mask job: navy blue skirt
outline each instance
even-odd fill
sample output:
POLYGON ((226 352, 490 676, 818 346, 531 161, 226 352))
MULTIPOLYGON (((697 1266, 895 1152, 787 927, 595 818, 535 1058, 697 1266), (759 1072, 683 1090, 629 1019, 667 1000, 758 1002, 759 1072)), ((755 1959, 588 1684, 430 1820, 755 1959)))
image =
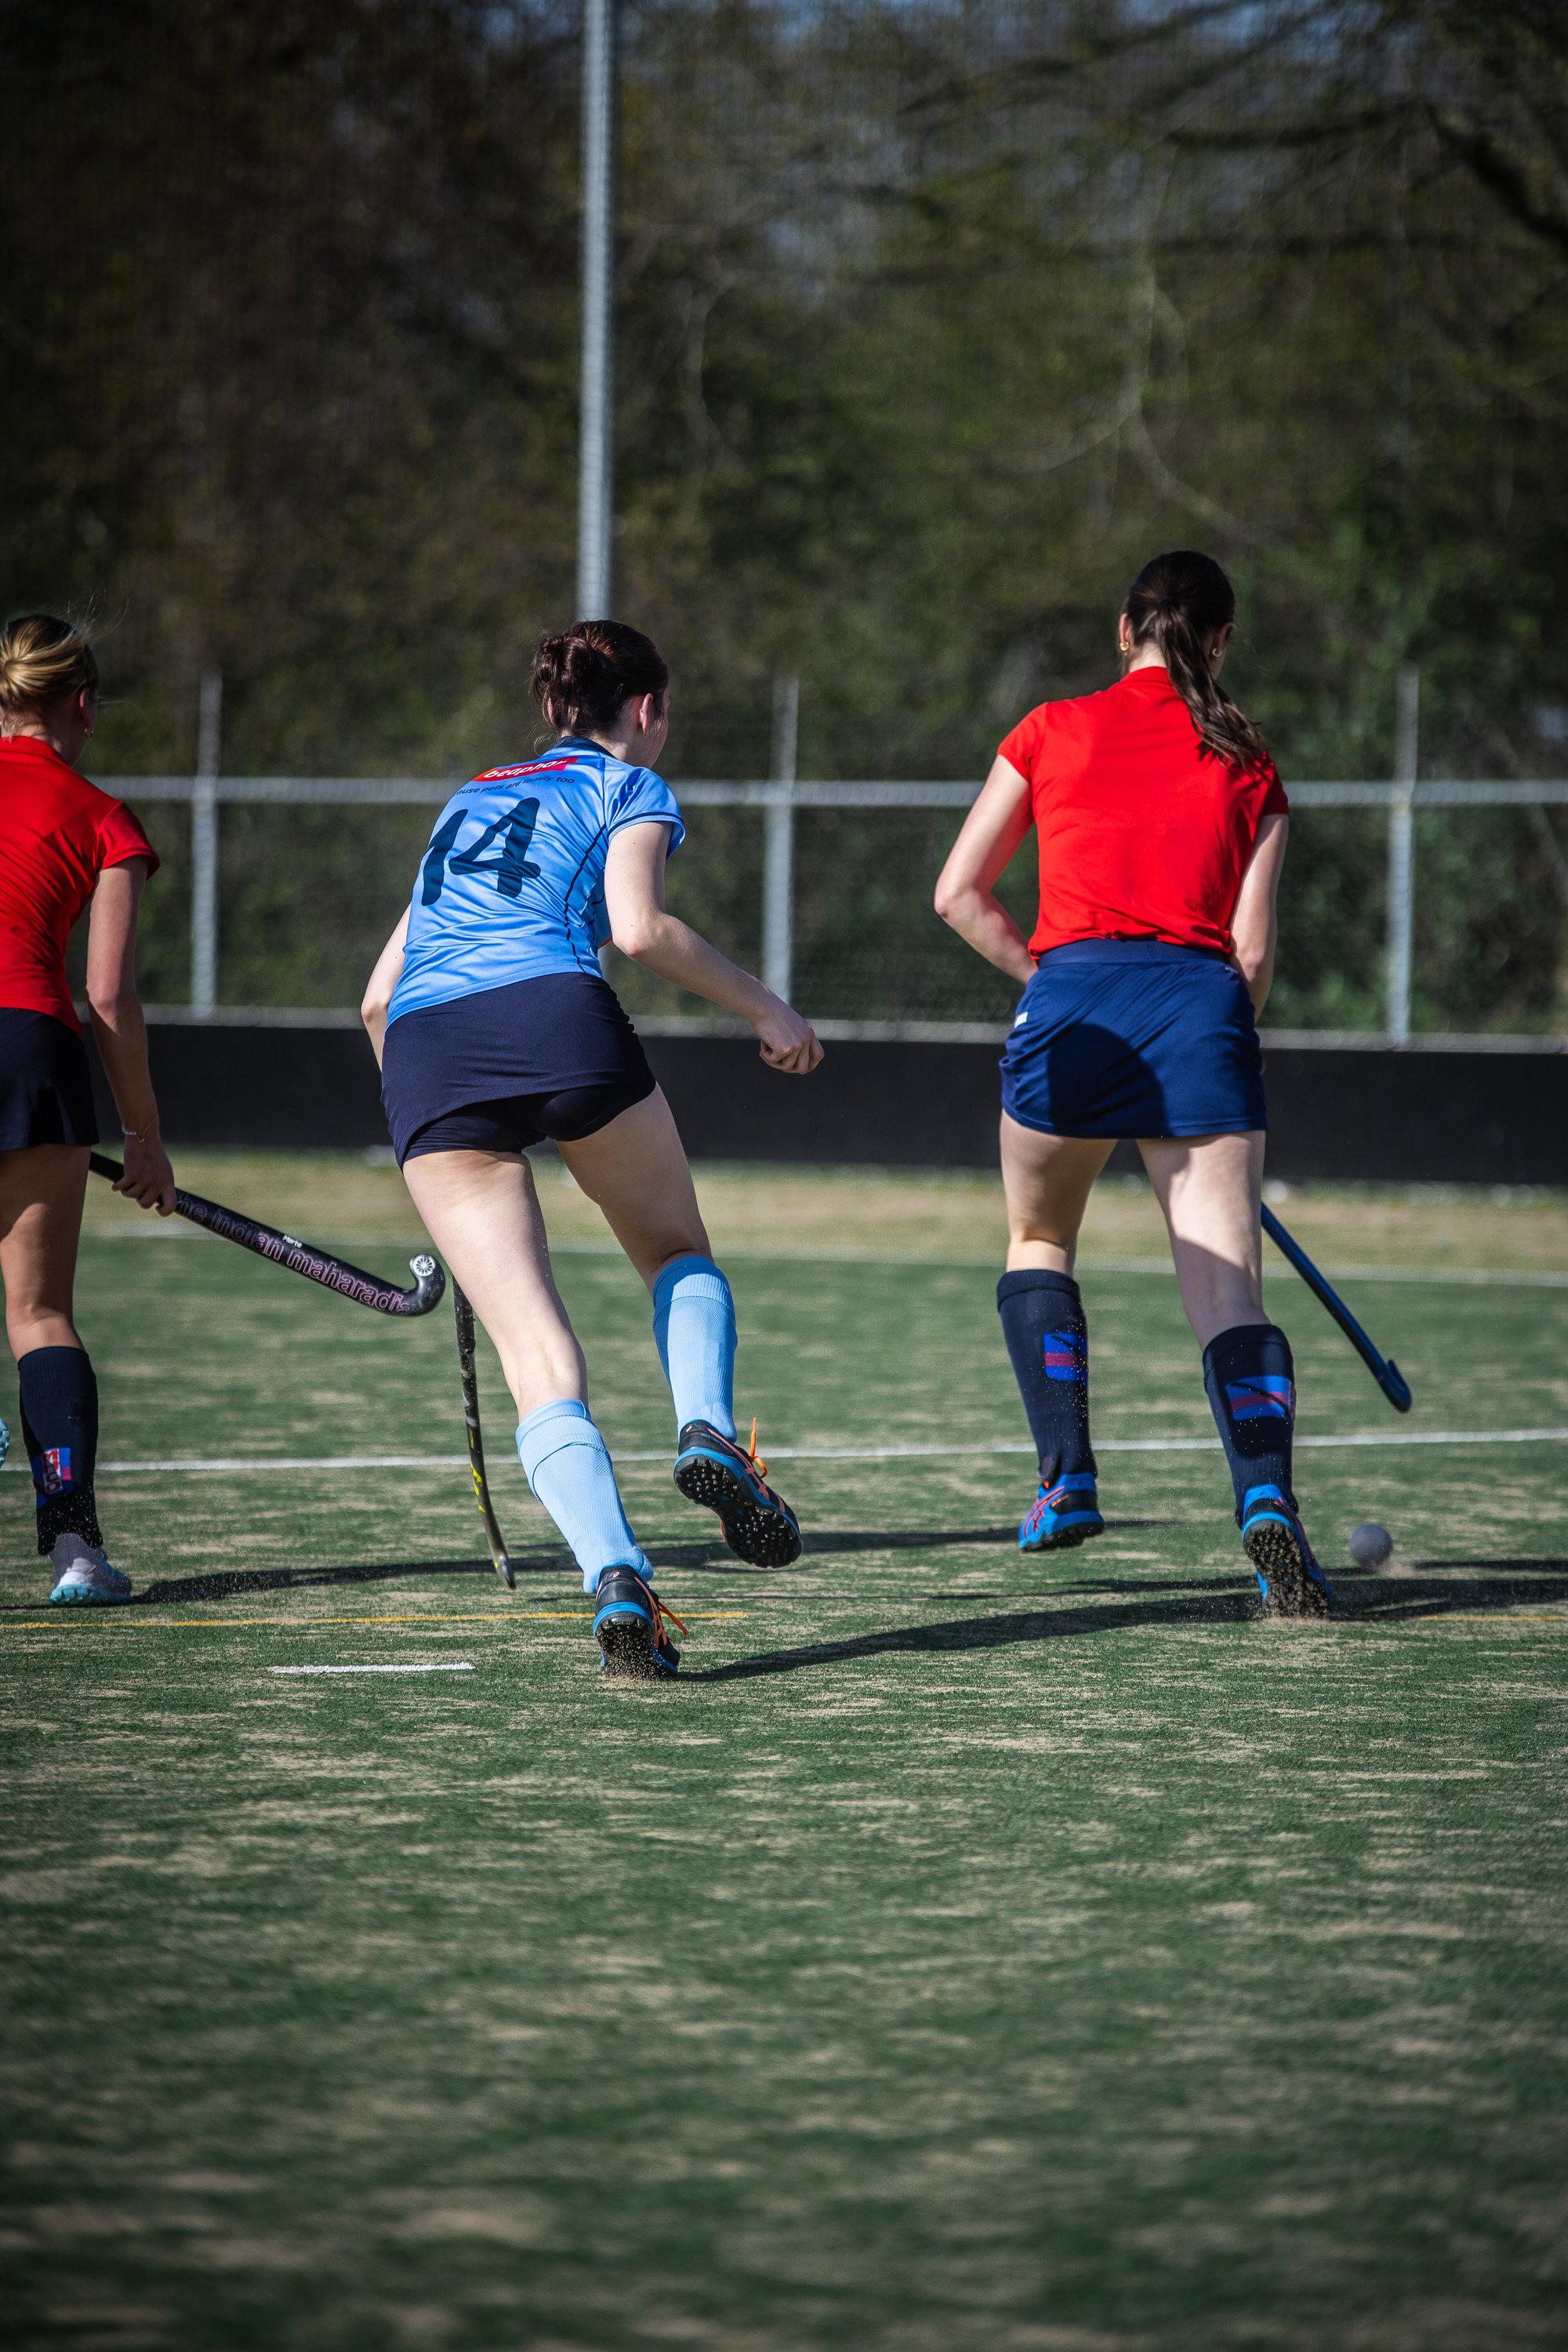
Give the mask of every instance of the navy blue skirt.
POLYGON ((1262 1130, 1267 1127, 1261 1055, 1251 1001, 1237 970, 1218 954, 1151 940, 1095 940, 1071 942, 1045 952, 1025 992, 1002 1063, 1004 1108, 1017 1123, 1039 1131, 1085 1139, 1173 1138, 1262 1130))
POLYGON ((388 1024, 384 1046, 382 1098, 399 1166, 410 1156, 462 1149, 515 1153, 549 1139, 570 1142, 587 1136, 654 1091, 656 1083, 635 1030, 615 993, 601 978, 578 971, 523 980, 404 1013, 388 1024))
POLYGON ((90 1146, 100 1139, 88 1061, 82 1037, 54 1016, 33 1010, 0 1008, 0 1151, 47 1145, 90 1146))

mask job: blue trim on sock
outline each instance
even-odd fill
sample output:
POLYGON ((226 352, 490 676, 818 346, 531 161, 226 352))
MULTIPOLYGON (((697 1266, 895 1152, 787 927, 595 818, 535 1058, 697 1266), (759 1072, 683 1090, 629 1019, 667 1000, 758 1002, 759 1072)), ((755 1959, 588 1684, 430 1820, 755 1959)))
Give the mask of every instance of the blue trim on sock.
POLYGON ((690 1253, 663 1269, 653 1286, 653 1328, 656 1344, 674 1402, 677 1430, 696 1420, 705 1421, 728 1438, 735 1435, 732 1394, 737 1333, 732 1294, 721 1269, 709 1257, 690 1253))
POLYGON ((532 1491, 568 1543, 580 1568, 584 1591, 593 1596, 602 1571, 610 1565, 630 1565, 646 1577, 653 1570, 636 1541, 622 1506, 608 1450, 584 1403, 575 1399, 557 1399, 539 1408, 520 1424, 515 1434, 519 1457, 532 1491))

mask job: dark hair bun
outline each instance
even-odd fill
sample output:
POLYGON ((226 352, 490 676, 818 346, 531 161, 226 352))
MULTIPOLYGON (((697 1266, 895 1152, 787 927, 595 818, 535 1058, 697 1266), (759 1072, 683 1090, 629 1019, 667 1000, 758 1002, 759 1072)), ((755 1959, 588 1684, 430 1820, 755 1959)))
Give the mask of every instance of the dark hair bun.
POLYGON ((669 671, 650 638, 616 620, 579 622, 568 634, 542 635, 535 652, 530 688, 544 715, 563 734, 591 734, 613 728, 627 700, 647 694, 662 695, 668 689, 669 671))

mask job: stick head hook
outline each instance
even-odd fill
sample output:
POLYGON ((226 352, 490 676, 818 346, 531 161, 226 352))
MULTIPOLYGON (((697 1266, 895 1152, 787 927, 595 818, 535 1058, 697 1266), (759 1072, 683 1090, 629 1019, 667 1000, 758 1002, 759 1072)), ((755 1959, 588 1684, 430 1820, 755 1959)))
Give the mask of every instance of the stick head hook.
POLYGON ((410 1270, 415 1277, 414 1289, 405 1294, 407 1303, 404 1311, 410 1315, 422 1315, 435 1307, 445 1295, 446 1275, 438 1261, 432 1255, 421 1253, 409 1261, 410 1270))

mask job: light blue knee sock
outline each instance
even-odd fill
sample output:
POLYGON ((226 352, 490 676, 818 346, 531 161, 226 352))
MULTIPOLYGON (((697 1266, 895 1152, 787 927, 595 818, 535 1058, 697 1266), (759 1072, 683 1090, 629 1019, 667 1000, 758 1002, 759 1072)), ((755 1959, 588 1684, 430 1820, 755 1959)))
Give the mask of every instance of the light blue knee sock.
POLYGON ((651 1568, 637 1543, 624 1512, 607 1448, 584 1403, 574 1399, 560 1399, 536 1409, 516 1430, 518 1454, 533 1492, 567 1541, 582 1570, 584 1591, 593 1594, 603 1569, 626 1563, 651 1578, 651 1568))
POLYGON ((655 1342, 672 1392, 678 1431, 693 1420, 703 1419, 727 1438, 735 1436, 732 1405, 733 1365, 737 1335, 732 1296, 726 1277, 710 1258, 693 1254, 674 1261, 658 1276, 653 1289, 655 1342))

